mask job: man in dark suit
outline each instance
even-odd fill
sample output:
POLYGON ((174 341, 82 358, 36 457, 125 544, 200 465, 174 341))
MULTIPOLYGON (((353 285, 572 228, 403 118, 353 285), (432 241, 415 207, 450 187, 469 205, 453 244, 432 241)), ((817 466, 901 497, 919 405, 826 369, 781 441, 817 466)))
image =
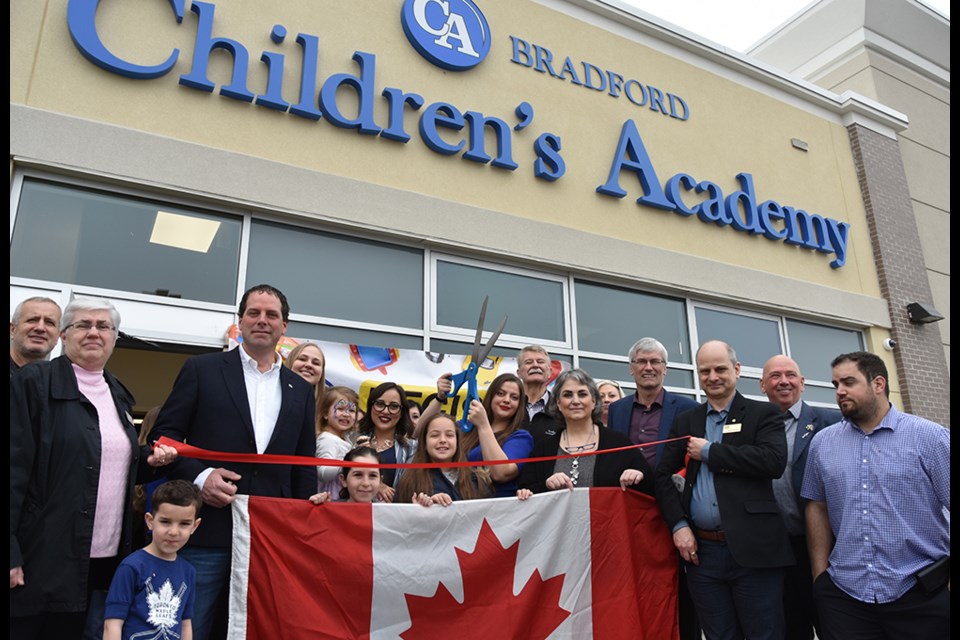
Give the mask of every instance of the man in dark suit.
MULTIPOLYGON (((664 440, 668 437, 674 418, 683 411, 698 406, 697 402, 690 398, 668 392, 663 386, 667 371, 668 353, 663 344, 651 337, 644 337, 634 343, 628 351, 629 367, 636 384, 636 393, 613 402, 608 409, 608 428, 621 432, 628 436, 633 444, 643 444, 664 440)), ((701 640, 701 631, 686 583, 686 577, 681 567, 678 598, 680 640, 701 640)), ((655 469, 663 453, 664 444, 649 446, 640 448, 651 468, 655 469)))
POLYGON ((773 493, 772 480, 782 475, 788 458, 782 415, 772 404, 745 399, 735 388, 741 371, 733 348, 722 341, 708 341, 697 350, 696 361, 700 385, 708 402, 677 415, 669 436, 689 439, 667 444, 655 473, 657 498, 687 572, 688 585, 706 638, 778 639, 784 637, 783 602, 783 567, 793 564, 788 536, 773 493), (670 477, 685 466, 685 456, 690 456, 686 468, 686 485, 681 495, 670 477))
MULTIPOLYGON (((183 366, 149 436, 151 441, 163 436, 209 450, 228 452, 313 456, 315 451, 315 408, 313 388, 299 376, 284 366, 276 348, 287 327, 290 308, 283 293, 269 285, 258 285, 245 292, 239 304, 239 329, 243 340, 238 348, 226 352, 202 355, 189 359, 183 366)), ((221 463, 180 457, 168 477, 191 480, 201 488, 204 504, 199 515, 204 522, 181 553, 197 570, 193 628, 195 640, 226 636, 226 592, 230 574, 232 535, 232 515, 230 506, 237 494, 306 499, 316 491, 316 470, 304 466, 221 463)))
POLYGON ((826 427, 842 420, 838 410, 810 406, 801 399, 805 383, 797 363, 785 355, 775 355, 765 363, 760 384, 761 390, 783 415, 788 449, 788 462, 784 474, 773 482, 775 495, 787 528, 796 563, 785 570, 784 607, 787 640, 812 640, 817 621, 812 591, 812 579, 804 516, 805 501, 800 496, 809 445, 814 435, 826 427))

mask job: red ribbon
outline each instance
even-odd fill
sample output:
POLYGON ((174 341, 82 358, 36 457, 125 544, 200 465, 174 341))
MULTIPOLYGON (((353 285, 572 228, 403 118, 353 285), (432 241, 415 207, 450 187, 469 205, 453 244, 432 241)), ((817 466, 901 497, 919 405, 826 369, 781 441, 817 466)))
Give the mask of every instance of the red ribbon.
POLYGON ((165 445, 175 448, 181 456, 205 460, 260 464, 278 464, 304 466, 351 467, 393 469, 419 469, 471 467, 540 462, 610 453, 651 446, 688 439, 688 436, 604 450, 543 457, 485 461, 471 461, 440 463, 387 463, 381 464, 302 456, 287 455, 220 452, 203 449, 162 436, 154 445, 165 445))

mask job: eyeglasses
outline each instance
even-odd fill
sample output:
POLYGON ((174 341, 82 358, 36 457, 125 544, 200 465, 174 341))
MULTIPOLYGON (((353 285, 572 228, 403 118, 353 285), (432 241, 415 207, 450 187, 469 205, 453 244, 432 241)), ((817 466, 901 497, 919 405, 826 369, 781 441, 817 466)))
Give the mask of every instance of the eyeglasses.
POLYGON ((99 333, 104 333, 116 330, 115 326, 106 322, 102 322, 92 323, 88 321, 81 321, 66 325, 63 329, 65 331, 71 328, 75 328, 85 333, 89 332, 91 329, 95 329, 99 333))
POLYGON ((373 407, 379 411, 394 414, 398 413, 401 409, 402 405, 398 403, 387 403, 382 400, 377 400, 373 403, 373 407))
POLYGON ((630 362, 635 365, 642 368, 648 365, 655 367, 660 366, 666 363, 666 361, 661 359, 635 359, 630 362))

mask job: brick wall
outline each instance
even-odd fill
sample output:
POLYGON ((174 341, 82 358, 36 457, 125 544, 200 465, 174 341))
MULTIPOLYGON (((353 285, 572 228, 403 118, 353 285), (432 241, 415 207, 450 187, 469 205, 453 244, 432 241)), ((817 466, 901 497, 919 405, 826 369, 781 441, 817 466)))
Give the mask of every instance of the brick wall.
POLYGON ((871 241, 878 271, 882 294, 888 302, 892 324, 892 336, 898 343, 893 352, 905 410, 950 427, 949 373, 939 332, 934 324, 921 325, 909 323, 906 307, 911 302, 931 303, 932 297, 898 141, 855 124, 848 128, 862 195, 865 205, 871 241))

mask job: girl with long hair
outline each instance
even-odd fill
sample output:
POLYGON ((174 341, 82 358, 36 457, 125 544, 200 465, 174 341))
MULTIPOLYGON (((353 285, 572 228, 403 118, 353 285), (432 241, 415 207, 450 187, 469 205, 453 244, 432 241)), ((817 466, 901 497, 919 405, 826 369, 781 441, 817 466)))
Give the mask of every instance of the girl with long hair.
MULTIPOLYGON (((476 467, 408 469, 400 479, 397 486, 396 502, 416 502, 425 506, 436 504, 447 506, 454 501, 492 497, 493 491, 487 474, 476 467)), ((411 463, 439 463, 462 462, 466 459, 460 437, 460 429, 452 417, 444 413, 437 413, 422 421, 419 432, 417 449, 411 463)))

